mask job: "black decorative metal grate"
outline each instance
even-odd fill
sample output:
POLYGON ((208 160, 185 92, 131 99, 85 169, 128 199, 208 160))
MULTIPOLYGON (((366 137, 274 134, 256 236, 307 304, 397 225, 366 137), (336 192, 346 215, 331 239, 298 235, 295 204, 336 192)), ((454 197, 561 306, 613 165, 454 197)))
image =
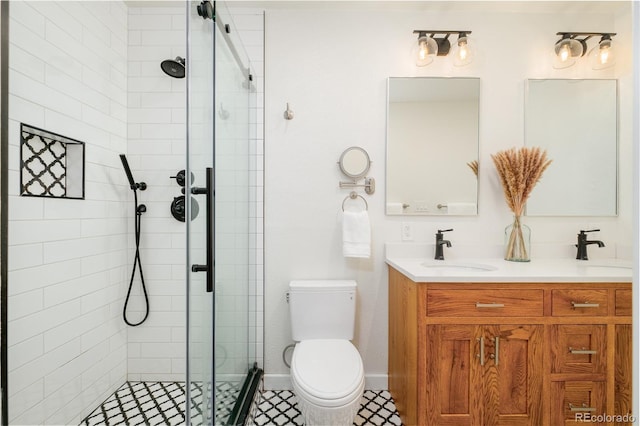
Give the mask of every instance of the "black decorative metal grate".
POLYGON ((84 143, 76 140, 21 123, 21 142, 20 146, 21 158, 20 183, 21 187, 20 194, 24 196, 31 196, 61 198, 84 199, 84 143))

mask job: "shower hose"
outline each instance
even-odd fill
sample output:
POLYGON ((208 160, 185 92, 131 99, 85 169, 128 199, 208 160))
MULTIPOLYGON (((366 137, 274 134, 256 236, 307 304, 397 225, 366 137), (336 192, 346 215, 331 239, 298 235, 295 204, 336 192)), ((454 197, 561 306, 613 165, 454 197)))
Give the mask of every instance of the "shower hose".
POLYGON ((138 191, 134 190, 135 222, 135 244, 136 248, 132 271, 127 294, 123 310, 123 318, 125 323, 130 326, 138 326, 145 322, 149 314, 149 302, 143 274, 142 266, 140 258, 140 251, 141 217, 146 210, 146 206, 144 204, 138 205, 137 192, 138 191), (136 269, 138 267, 142 289, 144 294, 145 304, 145 315, 139 322, 135 323, 129 322, 127 318, 127 306, 129 302, 134 280, 136 269))

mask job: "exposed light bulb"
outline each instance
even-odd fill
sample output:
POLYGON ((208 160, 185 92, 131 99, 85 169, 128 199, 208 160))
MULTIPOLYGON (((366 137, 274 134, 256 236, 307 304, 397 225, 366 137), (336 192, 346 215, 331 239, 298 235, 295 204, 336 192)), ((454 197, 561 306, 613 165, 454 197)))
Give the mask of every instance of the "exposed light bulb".
POLYGON ((602 65, 606 65, 608 62, 610 58, 610 52, 611 42, 609 41, 602 41, 599 46, 598 55, 598 60, 602 65))
POLYGON ((468 46, 466 42, 459 42, 458 45, 459 46, 458 55, 461 61, 463 61, 467 59, 469 53, 468 48, 468 46))
POLYGON ((615 64, 615 49, 612 45, 610 35, 604 35, 602 39, 596 47, 595 46, 590 55, 590 61, 593 69, 599 70, 604 69, 611 67, 615 64))
POLYGON ((421 40, 419 43, 419 56, 420 60, 424 61, 426 59, 427 55, 427 44, 426 40, 421 40))
POLYGON ((418 39, 417 45, 414 49, 413 53, 417 66, 425 66, 432 62, 437 52, 437 43, 431 38, 425 35, 421 35, 418 39))
POLYGON ((569 44, 567 43, 560 48, 560 54, 559 56, 561 61, 564 62, 568 60, 570 56, 570 53, 569 44))

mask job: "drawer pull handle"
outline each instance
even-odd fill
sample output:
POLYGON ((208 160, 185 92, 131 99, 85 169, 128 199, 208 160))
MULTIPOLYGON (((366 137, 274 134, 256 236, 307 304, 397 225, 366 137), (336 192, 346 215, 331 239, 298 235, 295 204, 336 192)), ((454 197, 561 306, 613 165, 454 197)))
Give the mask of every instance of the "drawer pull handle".
POLYGON ((588 302, 580 303, 572 301, 571 304, 573 309, 580 308, 597 308, 601 305, 598 303, 590 303, 588 302))
POLYGON ((569 351, 571 354, 582 355, 593 355, 597 354, 597 351, 595 350, 580 349, 580 350, 569 347, 569 351))
POLYGON ((597 408, 587 406, 587 404, 582 404, 582 406, 574 406, 573 404, 569 403, 569 405, 570 411, 575 412, 595 412, 597 408))
POLYGON ((498 366, 499 364, 499 344, 500 338, 497 336, 494 337, 495 345, 495 352, 496 353, 492 354, 492 358, 494 358, 495 365, 498 366))
POLYGON ((483 366, 484 366, 485 362, 484 351, 484 337, 477 338, 477 341, 481 342, 480 343, 480 353, 476 355, 480 360, 480 365, 483 366))
POLYGON ((476 308, 503 308, 505 304, 501 303, 486 303, 476 302, 476 308))

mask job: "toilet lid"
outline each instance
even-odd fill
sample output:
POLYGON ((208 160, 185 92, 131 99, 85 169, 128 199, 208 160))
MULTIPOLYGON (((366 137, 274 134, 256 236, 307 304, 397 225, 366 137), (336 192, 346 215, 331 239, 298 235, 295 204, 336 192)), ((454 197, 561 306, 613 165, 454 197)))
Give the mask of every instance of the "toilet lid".
POLYGON ((350 341, 335 339, 315 339, 300 342, 296 346, 292 358, 291 369, 297 383, 307 392, 315 397, 327 400, 342 398, 353 393, 361 385, 363 378, 363 367, 361 358, 357 350, 350 341))

